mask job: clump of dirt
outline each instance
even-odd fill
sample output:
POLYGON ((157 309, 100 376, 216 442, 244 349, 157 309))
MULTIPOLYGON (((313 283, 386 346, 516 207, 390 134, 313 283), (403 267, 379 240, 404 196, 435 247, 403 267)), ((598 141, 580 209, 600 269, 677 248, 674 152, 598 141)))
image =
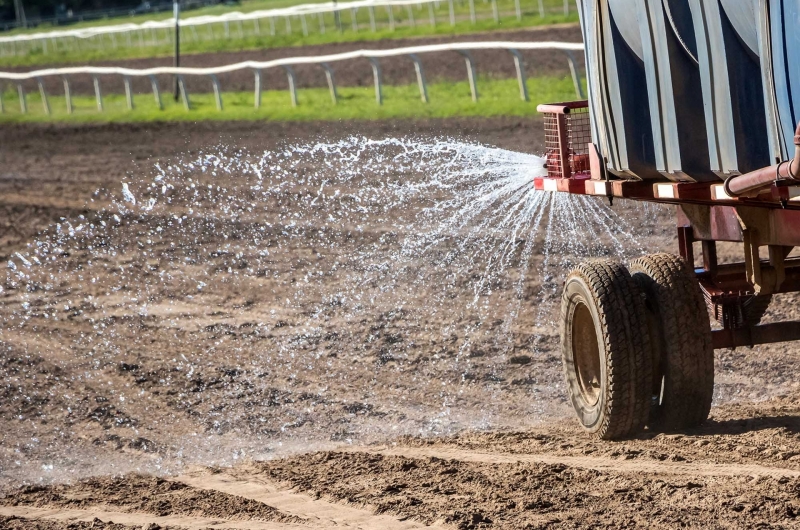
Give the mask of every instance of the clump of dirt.
POLYGON ((82 521, 72 521, 68 522, 49 520, 34 520, 26 518, 16 517, 8 517, 0 516, 0 528, 8 530, 180 530, 180 527, 166 526, 163 527, 155 524, 145 527, 120 524, 109 522, 105 522, 98 519, 90 522, 82 521))
POLYGON ((133 474, 114 478, 93 478, 69 485, 59 485, 50 487, 36 486, 26 486, 3 499, 3 504, 11 506, 24 506, 83 509, 95 507, 99 504, 117 511, 143 513, 159 516, 180 515, 199 517, 216 517, 233 520, 254 520, 290 523, 304 523, 305 519, 284 513, 264 503, 218 491, 194 488, 182 483, 156 477, 133 474))
POLYGON ((377 512, 415 518, 429 524, 440 521, 463 530, 486 528, 615 528, 632 525, 653 528, 702 527, 731 527, 740 524, 745 513, 750 526, 795 524, 800 516, 800 479, 759 479, 756 486, 750 477, 714 478, 661 477, 608 473, 559 465, 524 463, 486 464, 436 458, 415 459, 377 454, 324 452, 318 454, 261 464, 261 470, 270 477, 319 496, 355 504, 373 506, 377 512))

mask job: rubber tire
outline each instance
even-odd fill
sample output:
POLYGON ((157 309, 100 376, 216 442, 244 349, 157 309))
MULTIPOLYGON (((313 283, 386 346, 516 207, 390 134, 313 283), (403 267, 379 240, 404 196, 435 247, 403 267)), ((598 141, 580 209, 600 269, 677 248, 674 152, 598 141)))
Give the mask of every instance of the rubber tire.
POLYGON ((651 328, 650 334, 657 357, 654 361, 653 405, 650 426, 655 430, 675 431, 698 426, 707 419, 710 411, 714 386, 714 357, 709 315, 699 284, 692 270, 680 257, 670 254, 655 254, 642 257, 632 262, 630 268, 633 277, 646 296, 646 307, 650 316, 651 328))
POLYGON ((562 298, 561 331, 563 365, 569 396, 581 424, 586 431, 597 438, 609 440, 630 437, 642 430, 648 419, 652 396, 652 365, 644 303, 644 296, 624 266, 610 260, 598 260, 582 263, 570 273, 566 280, 562 298), (600 370, 598 400, 594 403, 587 399, 582 389, 575 357, 582 352, 573 350, 574 342, 580 345, 580 340, 573 340, 573 333, 578 332, 582 325, 575 315, 586 311, 579 306, 588 308, 594 328, 600 370))

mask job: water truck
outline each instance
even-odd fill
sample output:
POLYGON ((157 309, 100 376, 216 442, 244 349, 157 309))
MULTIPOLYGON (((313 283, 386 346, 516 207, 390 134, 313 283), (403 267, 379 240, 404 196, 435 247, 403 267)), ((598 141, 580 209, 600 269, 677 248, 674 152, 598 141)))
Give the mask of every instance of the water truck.
POLYGON ((678 254, 648 254, 625 266, 611 259, 581 263, 565 279, 561 310, 561 347, 568 394, 581 424, 590 435, 605 439, 629 438, 646 427, 658 431, 684 430, 702 424, 709 416, 714 386, 714 350, 800 340, 800 321, 760 323, 775 294, 800 292, 800 259, 791 252, 800 240, 800 48, 800 0, 578 0, 585 49, 588 101, 541 105, 546 135, 546 176, 534 180, 536 189, 675 205, 678 254), (717 242, 734 242, 741 251, 737 262, 718 261, 717 242))

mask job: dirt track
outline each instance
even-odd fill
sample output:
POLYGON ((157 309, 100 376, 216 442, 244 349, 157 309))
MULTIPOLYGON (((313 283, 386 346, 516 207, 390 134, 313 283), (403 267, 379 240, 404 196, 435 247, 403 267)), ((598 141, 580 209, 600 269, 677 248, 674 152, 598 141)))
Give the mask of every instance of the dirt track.
MULTIPOLYGON (((285 57, 334 54, 363 49, 384 49, 429 44, 496 40, 509 41, 551 41, 580 42, 582 38, 577 24, 568 26, 466 35, 335 44, 207 54, 188 55, 182 58, 182 67, 205 67, 225 65, 250 60, 265 61, 285 57)), ((464 60, 454 52, 423 55, 422 60, 428 82, 466 80, 464 60)), ((562 52, 541 51, 523 52, 528 76, 548 75, 564 77, 570 74, 566 58, 562 52)), ((504 50, 481 50, 473 52, 479 76, 508 78, 516 75, 512 56, 504 50)), ((371 86, 373 82, 371 66, 367 61, 347 61, 333 64, 337 86, 371 86)), ((381 59, 382 77, 387 84, 416 84, 413 63, 406 57, 381 59)), ((299 88, 327 86, 324 70, 314 65, 299 65, 294 68, 299 88)), ((254 75, 247 70, 218 76, 225 91, 253 91, 254 75)), ((133 68, 144 68, 172 65, 172 59, 167 57, 91 63, 100 66, 117 66, 133 68)), ((286 90, 289 84, 283 69, 271 69, 263 73, 264 90, 286 90)), ((75 94, 93 94, 92 77, 75 75, 70 78, 71 88, 75 94)), ((209 79, 189 76, 186 83, 190 92, 212 92, 212 86, 209 79)), ((124 93, 123 83, 119 78, 109 77, 101 80, 103 93, 124 93)), ((61 78, 53 77, 45 80, 48 91, 55 94, 64 94, 61 78)), ((147 93, 151 90, 149 79, 133 78, 134 91, 147 93)), ((159 82, 162 90, 169 90, 171 77, 161 76, 159 82)), ((13 68, 8 71, 28 71, 32 68, 13 68)), ((582 54, 576 54, 576 60, 582 63, 582 54)))
MULTIPOLYGON (((134 237, 163 225, 154 212, 114 235, 122 252, 116 263, 96 264, 86 247, 64 253, 55 291, 33 282, 27 294, 5 282, 0 297, 5 328, 0 332, 0 488, 0 526, 12 528, 97 528, 112 520, 118 528, 162 527, 283 529, 298 528, 446 528, 797 527, 800 510, 800 408, 795 379, 799 352, 791 345, 717 352, 717 392, 711 421, 699 429, 679 434, 645 432, 639 439, 613 443, 590 441, 576 428, 563 399, 556 332, 548 321, 536 322, 537 306, 559 285, 566 265, 552 259, 552 277, 531 276, 524 287, 528 297, 513 324, 486 322, 487 335, 474 335, 467 364, 458 356, 465 347, 461 330, 477 316, 464 310, 471 296, 468 275, 439 297, 443 275, 422 263, 419 270, 431 287, 383 292, 384 301, 350 319, 341 316, 346 304, 325 309, 321 329, 308 335, 308 317, 319 308, 316 290, 299 305, 284 305, 317 255, 342 261, 342 273, 326 275, 323 285, 336 292, 359 267, 347 261, 364 249, 384 248, 389 225, 372 225, 355 237, 340 237, 323 249, 310 229, 305 238, 281 236, 307 191, 293 186, 254 217, 214 218, 214 224, 199 224, 176 252, 166 240, 152 243, 141 263, 134 237), (269 258, 260 258, 249 238, 257 226, 277 227, 268 238, 269 258), (152 296, 147 315, 125 304, 139 292, 152 296), (131 279, 120 294, 102 292, 126 273, 131 279), (160 271, 185 270, 187 280, 159 280, 160 271), (277 357, 276 348, 294 344, 293 359, 277 357), (19 487, 40 482, 73 481, 73 485, 19 487), (211 274, 202 290, 184 284, 211 274), (248 234, 240 241, 221 240, 234 233, 248 234), (388 311, 396 298, 406 305, 388 311), (440 332, 452 323, 452 336, 440 332)), ((5 127, 0 131, 0 259, 15 261, 48 225, 91 217, 110 204, 98 187, 118 195, 121 181, 134 183, 153 176, 153 167, 196 156, 197 149, 222 143, 257 151, 355 133, 371 137, 449 134, 529 153, 541 150, 540 124, 535 120, 499 119, 355 124, 175 124, 159 126, 5 127)), ((632 234, 649 249, 671 249, 674 243, 667 210, 643 212, 622 204, 614 212, 641 217, 632 234)), ((796 299, 770 309, 769 318, 796 317, 796 299)), ((511 296, 514 290, 500 280, 494 288, 498 301, 511 296)), ((244 194, 247 182, 226 174, 226 185, 244 194)), ((393 175, 369 174, 362 187, 393 179, 393 175)), ((203 186, 214 181, 210 175, 190 174, 203 186)), ((548 260, 537 254, 531 268, 544 269, 548 260)), ((314 172, 303 165, 294 176, 314 172)))

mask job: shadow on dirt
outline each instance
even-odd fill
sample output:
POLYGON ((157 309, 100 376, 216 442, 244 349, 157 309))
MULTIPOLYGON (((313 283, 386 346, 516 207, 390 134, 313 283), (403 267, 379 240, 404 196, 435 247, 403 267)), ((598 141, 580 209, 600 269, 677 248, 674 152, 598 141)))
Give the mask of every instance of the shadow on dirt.
POLYGON ((800 416, 796 415, 777 415, 754 418, 742 419, 716 420, 710 419, 700 427, 687 432, 689 434, 701 436, 704 435, 737 435, 752 432, 776 429, 784 429, 787 433, 796 434, 800 433, 800 416))

